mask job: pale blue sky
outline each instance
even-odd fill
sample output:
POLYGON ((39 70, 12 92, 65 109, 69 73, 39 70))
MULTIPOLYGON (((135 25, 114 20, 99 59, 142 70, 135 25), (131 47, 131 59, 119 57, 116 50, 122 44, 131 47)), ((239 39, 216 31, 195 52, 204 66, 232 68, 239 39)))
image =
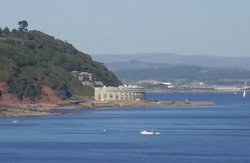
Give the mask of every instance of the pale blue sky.
POLYGON ((161 52, 162 53, 171 53, 189 55, 189 54, 225 56, 250 56, 250 0, 0 0, 1 9, 0 14, 1 27, 17 28, 17 22, 24 19, 28 21, 29 25, 29 29, 36 29, 44 32, 71 43, 80 50, 90 54, 124 54, 161 52))

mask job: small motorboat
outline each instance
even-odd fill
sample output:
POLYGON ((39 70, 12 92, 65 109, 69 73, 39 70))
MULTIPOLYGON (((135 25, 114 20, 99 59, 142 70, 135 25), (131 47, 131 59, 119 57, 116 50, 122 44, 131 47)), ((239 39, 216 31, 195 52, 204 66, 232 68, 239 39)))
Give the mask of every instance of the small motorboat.
POLYGON ((145 130, 143 130, 139 133, 141 133, 141 135, 159 135, 161 133, 159 132, 154 132, 153 130, 149 131, 145 130))
POLYGON ((154 133, 155 132, 151 131, 144 130, 140 132, 142 135, 153 135, 154 133))

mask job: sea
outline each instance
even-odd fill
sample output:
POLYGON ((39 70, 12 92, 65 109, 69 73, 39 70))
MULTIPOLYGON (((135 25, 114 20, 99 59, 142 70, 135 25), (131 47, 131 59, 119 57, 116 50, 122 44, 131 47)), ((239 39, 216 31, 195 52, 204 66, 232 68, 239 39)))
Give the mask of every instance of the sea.
POLYGON ((107 162, 152 163, 212 163, 216 162, 221 163, 237 163, 250 162, 250 95, 243 98, 241 92, 236 93, 204 93, 148 93, 145 97, 149 100, 178 100, 185 101, 187 98, 189 101, 196 100, 214 101, 216 106, 196 107, 142 107, 120 108, 86 109, 78 109, 66 110, 64 115, 33 117, 0 117, 0 163, 42 163, 46 162, 59 163, 67 162, 74 163, 82 162, 91 163, 107 162), (146 135, 139 133, 144 130, 156 132, 160 134, 146 135))

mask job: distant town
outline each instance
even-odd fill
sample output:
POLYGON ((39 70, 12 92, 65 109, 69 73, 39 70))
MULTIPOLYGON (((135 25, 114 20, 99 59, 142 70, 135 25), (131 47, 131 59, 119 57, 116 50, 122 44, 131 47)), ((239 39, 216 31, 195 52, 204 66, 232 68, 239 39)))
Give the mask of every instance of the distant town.
POLYGON ((226 84, 228 85, 222 84, 209 84, 205 82, 200 81, 182 82, 165 82, 154 80, 144 80, 137 82, 141 85, 148 91, 160 92, 165 91, 223 91, 228 92, 233 91, 234 92, 245 90, 249 90, 250 88, 250 86, 248 86, 247 81, 242 82, 234 84, 226 84))
POLYGON ((145 92, 160 92, 183 91, 207 91, 236 92, 244 90, 249 90, 250 86, 247 85, 247 81, 242 82, 234 85, 228 85, 210 84, 201 81, 183 82, 169 82, 153 80, 143 80, 138 82, 130 83, 116 87, 106 86, 101 81, 97 81, 90 72, 71 71, 71 72, 83 85, 94 86, 94 100, 99 101, 139 101, 145 99, 145 92))

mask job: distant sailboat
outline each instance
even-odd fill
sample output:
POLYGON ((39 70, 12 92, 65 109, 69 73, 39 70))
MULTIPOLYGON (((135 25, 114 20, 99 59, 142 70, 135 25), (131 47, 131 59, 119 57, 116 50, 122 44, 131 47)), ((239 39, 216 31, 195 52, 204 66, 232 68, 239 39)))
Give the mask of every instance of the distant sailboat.
POLYGON ((247 81, 245 81, 244 92, 243 93, 243 97, 246 97, 246 89, 248 88, 247 85, 247 81))
POLYGON ((246 97, 246 91, 244 89, 243 96, 244 97, 246 97))

